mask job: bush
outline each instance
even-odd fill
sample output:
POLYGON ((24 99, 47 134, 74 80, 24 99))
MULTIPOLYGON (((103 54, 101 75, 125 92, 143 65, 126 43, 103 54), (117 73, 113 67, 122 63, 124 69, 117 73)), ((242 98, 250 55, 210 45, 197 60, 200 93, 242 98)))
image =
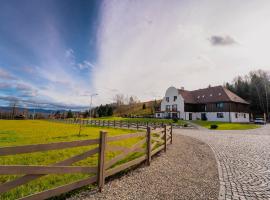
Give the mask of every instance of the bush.
POLYGON ((188 127, 188 124, 186 123, 182 126, 187 127, 188 127))
POLYGON ((218 127, 218 125, 214 124, 213 123, 210 127, 210 129, 217 129, 218 127))
POLYGON ((171 119, 173 120, 173 123, 177 123, 178 121, 178 119, 176 118, 171 119))

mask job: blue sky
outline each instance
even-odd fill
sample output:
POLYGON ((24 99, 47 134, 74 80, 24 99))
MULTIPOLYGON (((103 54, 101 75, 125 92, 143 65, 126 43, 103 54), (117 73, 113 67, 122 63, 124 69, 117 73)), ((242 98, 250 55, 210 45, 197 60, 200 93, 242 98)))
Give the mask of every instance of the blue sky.
POLYGON ((38 104, 45 107, 63 107, 74 108, 89 106, 89 94, 99 93, 93 100, 94 105, 113 102, 115 94, 135 95, 142 101, 162 98, 166 89, 171 86, 184 87, 189 90, 201 88, 211 85, 221 85, 225 82, 232 81, 235 76, 247 74, 249 71, 259 69, 270 70, 270 61, 269 57, 270 47, 270 24, 266 19, 270 19, 270 0, 255 1, 251 0, 242 1, 228 0, 215 1, 211 0, 200 1, 192 0, 150 0, 146 1, 114 0, 43 0, 0 0, 0 105, 8 105, 10 101, 18 100, 23 105, 38 104))
MULTIPOLYGON (((90 91, 91 79, 91 70, 95 66, 97 54, 96 45, 96 35, 99 17, 99 11, 100 1, 45 0, 26 0, 22 1, 14 0, 2 0, 0 8, 0 95, 2 99, 1 104, 4 105, 9 102, 3 100, 11 97, 31 101, 65 104, 75 106, 76 101, 69 101, 65 98, 69 95, 58 97, 53 93, 63 92, 67 93, 71 92, 82 97, 90 91)), ((71 98, 75 94, 70 94, 71 98)))

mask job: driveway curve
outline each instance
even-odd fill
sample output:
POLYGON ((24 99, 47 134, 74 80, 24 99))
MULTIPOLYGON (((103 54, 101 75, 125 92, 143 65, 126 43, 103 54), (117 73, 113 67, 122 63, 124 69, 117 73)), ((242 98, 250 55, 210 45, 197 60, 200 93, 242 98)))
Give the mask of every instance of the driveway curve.
POLYGON ((217 160, 218 166, 220 186, 219 200, 228 199, 270 199, 270 125, 267 125, 262 128, 250 130, 234 131, 222 131, 200 130, 182 130, 184 129, 175 130, 175 133, 192 137, 200 140, 208 144, 214 152, 217 160))

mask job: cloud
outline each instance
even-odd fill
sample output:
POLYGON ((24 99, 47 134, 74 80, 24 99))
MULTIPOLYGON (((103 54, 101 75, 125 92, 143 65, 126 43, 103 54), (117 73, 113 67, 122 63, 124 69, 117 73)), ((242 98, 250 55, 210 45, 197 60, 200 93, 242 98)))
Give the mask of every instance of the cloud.
POLYGON ((223 46, 232 45, 237 43, 232 37, 228 36, 222 36, 214 35, 212 36, 211 36, 209 40, 212 45, 215 46, 223 46))
POLYGON ((0 89, 8 89, 12 88, 12 84, 8 83, 6 83, 0 82, 0 89))
POLYGON ((81 63, 76 64, 80 70, 88 69, 89 70, 95 68, 95 65, 88 61, 84 61, 81 63))
POLYGON ((101 9, 101 20, 98 32, 98 47, 96 67, 93 71, 93 84, 98 93, 97 102, 108 102, 117 93, 128 95, 134 94, 142 100, 150 100, 164 95, 166 89, 171 86, 179 87, 183 86, 187 89, 196 89, 213 85, 219 85, 232 80, 235 76, 245 74, 259 66, 264 66, 269 69, 270 62, 267 54, 270 50, 270 46, 264 45, 266 40, 270 44, 270 24, 265 21, 266 16, 270 17, 270 4, 268 0, 262 3, 250 2, 244 5, 240 2, 230 1, 215 1, 207 0, 202 2, 194 1, 181 1, 173 0, 168 3, 162 0, 136 1, 122 0, 124 1, 105 0, 101 9), (212 48, 212 45, 219 46, 237 44, 236 38, 241 38, 241 45, 235 45, 235 48, 212 48), (108 87, 117 89, 117 92, 108 90, 108 87), (221 33, 230 33, 222 37, 221 33), (254 11, 255 7, 259 11, 254 11))
POLYGON ((17 78, 7 71, 3 69, 0 68, 0 79, 11 80, 17 80, 17 78))

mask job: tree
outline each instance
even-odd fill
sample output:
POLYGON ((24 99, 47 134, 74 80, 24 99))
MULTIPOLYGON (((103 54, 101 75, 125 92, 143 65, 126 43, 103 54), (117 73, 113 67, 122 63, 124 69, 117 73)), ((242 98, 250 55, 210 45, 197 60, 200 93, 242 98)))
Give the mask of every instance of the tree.
POLYGON ((251 111, 255 114, 261 114, 265 113, 268 119, 270 118, 269 114, 270 104, 269 106, 270 101, 269 97, 270 91, 270 73, 262 70, 256 70, 258 71, 253 71, 251 72, 247 75, 243 77, 239 76, 235 78, 231 84, 230 83, 226 83, 226 87, 230 90, 237 94, 237 95, 250 102, 250 107, 251 111))
POLYGON ((116 94, 114 98, 114 102, 115 101, 117 106, 123 105, 124 103, 124 101, 125 99, 123 94, 116 94))
POLYGON ((73 118, 73 114, 71 110, 69 110, 67 114, 67 118, 73 118))
POLYGON ((142 109, 146 109, 146 106, 144 102, 142 108, 142 109))

